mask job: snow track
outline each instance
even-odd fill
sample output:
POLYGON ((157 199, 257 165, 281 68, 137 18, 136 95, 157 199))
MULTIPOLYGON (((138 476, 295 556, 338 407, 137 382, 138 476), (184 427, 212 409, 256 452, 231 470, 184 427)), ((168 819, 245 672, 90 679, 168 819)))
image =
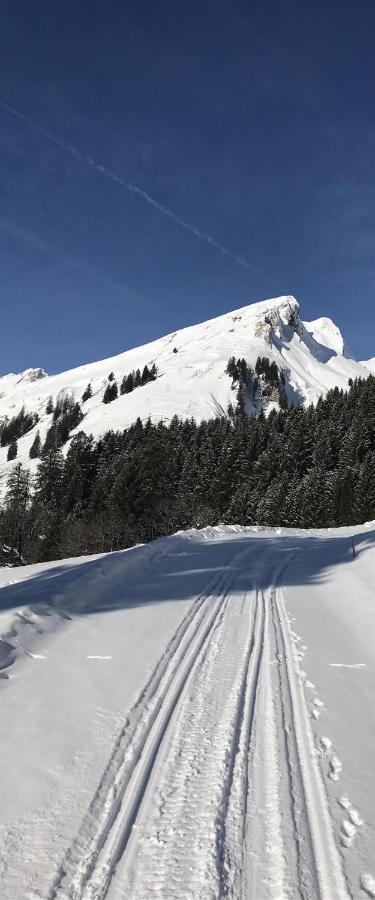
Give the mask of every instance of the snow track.
POLYGON ((323 781, 320 773, 303 690, 303 677, 299 670, 281 592, 276 586, 265 590, 257 586, 257 572, 249 572, 249 549, 239 553, 226 573, 215 578, 190 607, 136 703, 127 714, 107 766, 74 842, 67 851, 47 896, 48 900, 124 900, 150 900, 154 897, 187 900, 215 900, 222 897, 256 900, 283 898, 310 900, 345 900, 347 892, 334 839, 323 781))

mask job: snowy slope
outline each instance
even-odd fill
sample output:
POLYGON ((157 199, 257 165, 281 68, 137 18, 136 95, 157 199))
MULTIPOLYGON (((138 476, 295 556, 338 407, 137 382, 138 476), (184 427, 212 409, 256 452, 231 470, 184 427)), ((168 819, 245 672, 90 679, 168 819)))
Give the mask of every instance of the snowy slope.
POLYGON ((268 900, 303 897, 307 900, 341 900, 374 897, 374 724, 375 668, 373 591, 375 552, 375 523, 366 527, 310 532, 224 526, 180 534, 118 554, 3 571, 0 575, 0 631, 4 636, 0 686, 2 771, 8 775, 0 780, 0 896, 14 900, 153 900, 200 900, 228 896, 236 900, 268 900))
MULTIPOLYGON (((50 394, 54 400, 62 393, 68 393, 80 401, 85 388, 90 381, 94 396, 82 406, 86 417, 79 428, 98 437, 108 429, 121 429, 132 423, 137 417, 169 420, 176 414, 183 418, 193 417, 197 420, 226 415, 229 402, 235 402, 235 394, 231 388, 231 379, 224 373, 230 356, 244 357, 253 368, 258 356, 269 356, 286 374, 289 402, 309 404, 335 385, 346 388, 349 377, 367 376, 369 370, 349 357, 339 331, 329 318, 303 323, 299 315, 299 305, 293 297, 281 297, 256 303, 220 317, 176 332, 151 343, 106 360, 90 364, 50 377, 40 369, 0 378, 0 417, 13 416, 24 406, 27 412, 37 412, 41 418, 38 426, 43 440, 52 419, 44 412, 50 394), (109 373, 113 371, 119 385, 125 373, 156 363, 158 379, 107 405, 101 402, 109 373)), ((36 432, 35 428, 19 441, 19 459, 29 465, 29 449, 36 432)), ((7 471, 6 447, 0 450, 0 472, 7 471)))
POLYGON ((368 360, 361 362, 361 365, 370 370, 372 374, 375 374, 375 357, 373 357, 368 360))

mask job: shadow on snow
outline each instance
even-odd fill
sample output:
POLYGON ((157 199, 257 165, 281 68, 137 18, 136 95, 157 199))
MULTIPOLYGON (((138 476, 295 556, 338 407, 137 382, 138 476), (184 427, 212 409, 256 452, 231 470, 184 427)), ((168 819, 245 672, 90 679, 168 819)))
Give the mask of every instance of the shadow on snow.
MULTIPOLYGON (((187 532, 156 540, 150 544, 84 561, 78 565, 73 560, 61 562, 52 568, 34 572, 22 582, 6 585, 0 589, 0 611, 26 606, 38 614, 46 615, 51 607, 60 612, 83 615, 171 601, 186 600, 205 592, 213 595, 221 593, 232 564, 236 573, 229 586, 232 593, 254 588, 265 589, 276 583, 281 586, 324 583, 332 567, 353 565, 352 536, 343 529, 335 536, 328 531, 306 532, 247 531, 229 535, 208 529, 208 540, 203 540, 199 533, 187 532)), ((354 537, 357 558, 375 546, 375 529, 358 529, 354 537)), ((15 570, 8 568, 10 578, 15 570)))

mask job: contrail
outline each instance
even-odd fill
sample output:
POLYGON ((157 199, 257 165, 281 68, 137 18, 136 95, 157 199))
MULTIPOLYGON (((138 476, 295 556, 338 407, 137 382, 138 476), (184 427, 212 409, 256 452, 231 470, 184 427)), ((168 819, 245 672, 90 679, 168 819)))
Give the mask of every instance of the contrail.
POLYGON ((138 196, 155 209, 179 226, 208 244, 222 254, 247 270, 259 275, 268 284, 272 283, 268 277, 257 267, 225 247, 209 235, 179 217, 169 208, 160 203, 151 195, 135 184, 119 176, 90 157, 83 154, 75 147, 59 139, 53 134, 4 101, 0 100, 0 107, 26 124, 50 141, 77 159, 86 163, 99 173, 110 179, 126 190, 138 196))

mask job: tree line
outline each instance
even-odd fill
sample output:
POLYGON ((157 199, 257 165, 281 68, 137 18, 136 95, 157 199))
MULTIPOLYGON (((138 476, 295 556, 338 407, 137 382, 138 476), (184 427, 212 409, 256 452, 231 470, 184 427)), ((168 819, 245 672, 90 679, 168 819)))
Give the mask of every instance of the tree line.
MULTIPOLYGON (((52 424, 48 430, 44 445, 42 445, 39 430, 30 448, 29 455, 31 459, 40 458, 42 454, 53 446, 61 447, 68 441, 71 431, 77 428, 84 417, 81 405, 68 395, 57 398, 55 405, 51 396, 48 400, 46 410, 47 415, 52 415, 52 424)), ((16 459, 18 454, 18 440, 28 432, 33 429, 39 420, 38 413, 26 413, 24 406, 17 415, 0 423, 0 446, 8 446, 7 457, 8 461, 16 459)), ((124 375, 120 387, 120 394, 126 394, 157 379, 157 368, 154 363, 150 369, 146 364, 142 372, 138 369, 124 375)), ((105 388, 102 400, 106 404, 118 398, 118 386, 112 371, 108 377, 108 382, 105 388)), ((85 404, 93 395, 91 383, 89 383, 83 392, 81 400, 85 404)))
POLYGON ((97 442, 82 432, 72 437, 65 459, 60 448, 54 445, 44 450, 35 478, 20 464, 15 465, 8 479, 7 490, 0 513, 1 542, 4 560, 32 562, 123 548, 189 527, 201 527, 218 522, 313 528, 357 524, 375 517, 375 377, 351 382, 348 391, 333 389, 314 406, 274 411, 266 418, 262 411, 258 417, 245 416, 238 405, 233 417, 223 417, 197 424, 194 420, 181 421, 176 415, 169 423, 136 422, 122 432, 109 431, 97 442))

